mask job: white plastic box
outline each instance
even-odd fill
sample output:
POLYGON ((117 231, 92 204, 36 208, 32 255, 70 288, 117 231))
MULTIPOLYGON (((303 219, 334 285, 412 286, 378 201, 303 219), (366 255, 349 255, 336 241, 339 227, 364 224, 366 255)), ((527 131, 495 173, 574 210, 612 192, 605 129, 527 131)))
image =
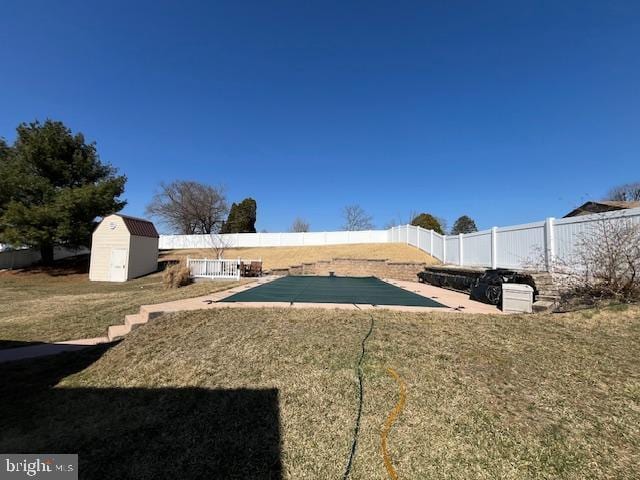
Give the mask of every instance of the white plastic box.
POLYGON ((523 284, 507 283, 502 283, 502 309, 504 312, 515 313, 532 313, 533 295, 533 289, 531 286, 523 284))

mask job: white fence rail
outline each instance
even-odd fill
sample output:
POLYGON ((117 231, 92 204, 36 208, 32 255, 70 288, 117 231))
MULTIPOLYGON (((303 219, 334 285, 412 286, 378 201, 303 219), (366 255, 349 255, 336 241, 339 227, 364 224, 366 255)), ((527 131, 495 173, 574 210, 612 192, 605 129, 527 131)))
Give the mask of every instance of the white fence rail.
POLYGON ((238 259, 229 260, 225 259, 187 259, 187 266, 189 269, 192 277, 198 278, 221 279, 225 279, 240 280, 240 260, 238 259))
POLYGON ((289 233, 247 233, 212 235, 160 235, 159 246, 160 250, 169 249, 191 249, 196 248, 205 249, 223 245, 228 248, 255 247, 322 245, 366 243, 389 243, 390 230, 368 230, 364 231, 341 231, 319 232, 289 233))
POLYGON ((446 264, 486 267, 550 269, 556 260, 567 264, 571 262, 580 239, 591 233, 599 221, 611 222, 626 221, 640 223, 640 208, 560 219, 548 218, 544 221, 505 227, 497 227, 469 234, 453 235, 441 235, 432 231, 409 225, 383 230, 328 232, 232 234, 212 236, 204 235, 164 235, 160 237, 160 249, 212 248, 216 244, 224 244, 227 248, 242 247, 321 245, 365 243, 405 243, 421 249, 446 264))

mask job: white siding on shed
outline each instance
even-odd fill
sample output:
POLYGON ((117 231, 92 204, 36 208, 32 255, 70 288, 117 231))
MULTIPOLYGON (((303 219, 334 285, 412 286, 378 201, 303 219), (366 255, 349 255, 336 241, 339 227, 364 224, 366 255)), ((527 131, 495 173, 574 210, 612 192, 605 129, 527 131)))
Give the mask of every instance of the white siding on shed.
POLYGON ((121 281, 131 279, 157 271, 158 249, 158 237, 154 236, 155 230, 150 222, 130 217, 124 217, 116 214, 105 217, 93 233, 92 242, 89 279, 93 281, 121 281), (121 257, 123 252, 125 260, 124 275, 121 267, 119 271, 120 275, 116 278, 115 271, 112 272, 111 259, 121 257), (133 234, 137 231, 140 235, 133 234))
POLYGON ((110 281, 110 271, 111 249, 125 249, 129 254, 130 238, 131 236, 122 218, 116 215, 110 215, 103 220, 97 227, 92 236, 91 256, 89 278, 92 281, 110 281))
POLYGON ((135 278, 157 270, 158 254, 158 238, 138 236, 131 236, 130 242, 128 272, 128 278, 135 278))

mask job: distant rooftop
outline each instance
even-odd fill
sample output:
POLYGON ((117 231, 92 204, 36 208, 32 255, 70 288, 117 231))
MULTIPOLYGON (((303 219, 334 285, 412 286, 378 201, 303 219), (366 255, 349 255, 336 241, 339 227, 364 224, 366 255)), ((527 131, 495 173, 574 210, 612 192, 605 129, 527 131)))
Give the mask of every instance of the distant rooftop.
POLYGON ((606 212, 640 207, 640 201, 619 201, 599 200, 597 201, 589 201, 573 210, 564 216, 564 218, 606 212))

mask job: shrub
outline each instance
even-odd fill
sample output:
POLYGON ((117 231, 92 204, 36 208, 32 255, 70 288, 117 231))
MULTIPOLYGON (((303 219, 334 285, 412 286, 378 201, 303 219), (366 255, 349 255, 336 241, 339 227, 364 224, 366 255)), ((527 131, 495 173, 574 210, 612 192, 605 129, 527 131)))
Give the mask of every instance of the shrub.
POLYGON ((625 302, 632 302, 640 300, 640 225, 628 219, 603 220, 579 236, 575 251, 571 260, 554 268, 563 298, 563 303, 574 303, 578 300, 583 304, 598 304, 612 301, 625 302))
POLYGON ((163 273, 163 284, 165 288, 179 288, 190 284, 192 280, 190 274, 190 272, 187 266, 183 261, 177 264, 169 266, 163 273))

